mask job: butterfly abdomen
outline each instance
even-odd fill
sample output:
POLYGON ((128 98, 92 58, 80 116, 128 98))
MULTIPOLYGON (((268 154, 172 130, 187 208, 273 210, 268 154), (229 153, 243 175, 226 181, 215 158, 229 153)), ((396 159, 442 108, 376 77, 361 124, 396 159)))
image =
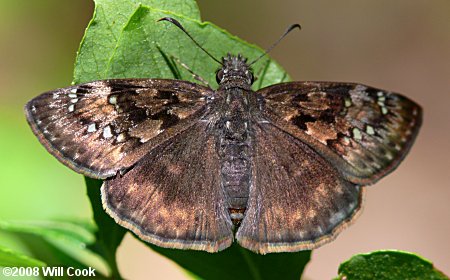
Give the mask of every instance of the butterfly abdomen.
POLYGON ((251 148, 250 117, 248 107, 248 102, 241 89, 233 89, 228 91, 221 107, 220 117, 217 123, 217 141, 218 153, 221 165, 221 184, 225 191, 227 197, 231 219, 237 224, 243 219, 249 195, 249 189, 251 177, 251 148))

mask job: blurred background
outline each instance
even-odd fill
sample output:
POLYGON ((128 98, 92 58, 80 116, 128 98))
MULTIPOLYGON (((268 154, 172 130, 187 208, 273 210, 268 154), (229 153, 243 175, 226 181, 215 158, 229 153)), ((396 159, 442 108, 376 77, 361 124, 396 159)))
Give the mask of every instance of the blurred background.
MULTIPOLYGON (((437 268, 450 275, 450 110, 450 0, 421 1, 417 0, 339 1, 282 0, 278 1, 215 1, 199 0, 203 20, 211 21, 245 40, 263 47, 269 46, 291 23, 300 22, 304 30, 290 34, 271 54, 290 74, 294 80, 314 80, 358 82, 402 93, 424 106, 424 123, 416 143, 409 155, 396 171, 373 186, 368 188, 364 212, 356 223, 345 231, 333 242, 314 251, 304 275, 304 279, 330 279, 337 274, 338 264, 355 254, 382 249, 396 249, 415 252, 433 261, 437 268)), ((85 191, 83 177, 65 167, 48 154, 35 138, 25 121, 22 108, 28 100, 44 91, 70 85, 76 51, 93 11, 92 1, 46 0, 35 1, 19 0, 1 0, 0 8, 0 220, 41 220, 64 217, 90 218, 91 210, 85 191)), ((187 275, 170 261, 157 255, 128 234, 118 253, 119 268, 127 279, 146 279, 151 271, 152 279, 187 279, 187 275)), ((13 237, 0 233, 0 245, 20 247, 13 237)))

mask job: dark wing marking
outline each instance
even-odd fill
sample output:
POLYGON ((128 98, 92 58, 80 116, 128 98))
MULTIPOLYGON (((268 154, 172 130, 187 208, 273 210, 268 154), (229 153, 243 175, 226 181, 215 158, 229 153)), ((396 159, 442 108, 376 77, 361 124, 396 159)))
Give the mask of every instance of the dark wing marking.
POLYGON ((230 246, 233 241, 232 223, 228 211, 226 195, 220 183, 220 164, 215 148, 215 136, 207 129, 208 122, 198 122, 196 125, 157 146, 122 177, 106 180, 102 188, 102 198, 105 209, 119 224, 131 230, 142 239, 159 246, 171 248, 202 250, 210 252, 217 252, 230 246))
POLYGON ((421 124, 422 112, 420 106, 402 95, 362 85, 346 83, 316 82, 292 82, 270 86, 257 92, 265 98, 264 118, 312 147, 326 158, 338 168, 346 178, 357 184, 371 184, 393 170, 407 154, 415 139, 421 124))
POLYGON ((173 80, 141 79, 118 79, 93 82, 47 92, 35 98, 28 103, 25 108, 27 119, 33 131, 47 150, 63 163, 78 172, 94 178, 105 178, 115 175, 117 171, 128 168, 143 156, 156 144, 189 127, 204 111, 208 96, 214 94, 211 89, 188 82, 173 80))
POLYGON ((252 181, 250 188, 249 200, 246 212, 236 236, 237 241, 244 247, 258 253, 264 254, 274 252, 291 252, 316 248, 334 239, 339 232, 356 217, 360 209, 362 201, 362 189, 358 186, 344 180, 337 171, 310 147, 269 123, 261 123, 253 125, 255 134, 252 181))

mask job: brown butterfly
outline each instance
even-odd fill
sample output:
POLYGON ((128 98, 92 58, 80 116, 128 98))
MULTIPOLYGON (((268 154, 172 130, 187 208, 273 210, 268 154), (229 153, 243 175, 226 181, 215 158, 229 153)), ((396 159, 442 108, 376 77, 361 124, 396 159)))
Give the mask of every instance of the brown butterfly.
MULTIPOLYGON (((241 246, 258 253, 289 252, 315 248, 330 241, 358 215, 361 209, 363 186, 372 184, 396 168, 410 149, 421 125, 422 111, 419 105, 399 94, 353 83, 316 82, 287 82, 252 91, 253 76, 250 63, 241 56, 228 55, 218 62, 222 65, 216 76, 219 86, 217 90, 186 81, 161 79, 120 79, 96 81, 46 92, 30 101, 25 108, 27 119, 34 133, 51 154, 73 170, 90 177, 105 180, 101 190, 105 210, 121 225, 131 230, 143 240, 164 247, 217 252, 230 246, 235 238, 241 246)), ((175 19, 163 18, 173 23, 185 31, 175 19)), ((282 37, 297 26, 293 25, 282 37)))

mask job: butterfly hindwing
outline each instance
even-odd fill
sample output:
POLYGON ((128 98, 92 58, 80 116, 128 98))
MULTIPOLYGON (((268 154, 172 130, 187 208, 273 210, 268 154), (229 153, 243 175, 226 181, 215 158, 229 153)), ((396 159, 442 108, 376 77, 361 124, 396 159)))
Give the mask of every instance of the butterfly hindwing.
POLYGON ((258 91, 265 99, 265 118, 283 130, 288 132, 311 146, 342 172, 345 177, 355 183, 364 185, 373 183, 394 169, 406 155, 414 141, 421 124, 422 112, 420 106, 402 95, 362 85, 349 83, 317 82, 291 82, 270 86, 258 91))
POLYGON ((218 156, 215 149, 215 139, 214 134, 208 127, 208 122, 198 122, 189 129, 160 144, 152 150, 137 163, 135 167, 125 174, 116 178, 106 180, 102 188, 102 198, 105 209, 118 223, 134 232, 142 239, 157 245, 170 248, 203 250, 211 252, 216 252, 230 246, 233 241, 232 223, 228 211, 226 196, 220 182, 220 165, 218 156))
POLYGON ((213 92, 208 88, 184 81, 149 79, 118 79, 93 82, 47 92, 31 100, 25 107, 27 119, 34 132, 49 152, 66 165, 78 172, 94 178, 105 178, 115 175, 117 171, 125 169, 131 166, 156 144, 182 130, 189 128, 191 121, 197 119, 204 110, 207 98, 213 92))
POLYGON ((325 159, 308 146, 292 136, 269 123, 254 124, 254 148, 252 181, 246 213, 235 238, 243 247, 262 254, 274 252, 291 252, 315 248, 331 240, 358 214, 361 205, 362 193, 361 187, 344 180, 336 169, 327 163, 325 159))

